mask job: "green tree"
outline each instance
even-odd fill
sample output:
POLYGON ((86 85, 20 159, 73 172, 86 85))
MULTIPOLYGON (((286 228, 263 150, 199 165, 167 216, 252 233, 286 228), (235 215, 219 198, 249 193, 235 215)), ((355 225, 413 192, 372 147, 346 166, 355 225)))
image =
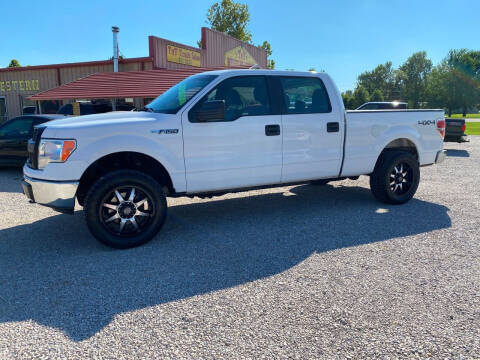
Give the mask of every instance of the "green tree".
POLYGON ((341 93, 342 99, 343 100, 345 109, 350 110, 354 109, 355 107, 353 106, 354 102, 353 92, 351 90, 347 90, 347 91, 341 93))
POLYGON ((449 116, 455 111, 461 111, 465 117, 468 109, 480 104, 480 91, 479 87, 480 81, 480 51, 462 49, 450 51, 447 56, 440 64, 433 68, 428 78, 426 92, 426 97, 429 107, 437 107, 446 109, 449 116))
POLYGON ((12 59, 9 64, 8 67, 19 67, 21 66, 18 60, 16 59, 12 59))
POLYGON ((352 108, 356 108, 365 103, 370 101, 370 96, 367 90, 362 86, 357 86, 354 92, 353 93, 353 100, 351 104, 350 104, 352 108))
POLYGON ((466 116, 467 110, 480 102, 480 51, 476 51, 464 49, 458 50, 451 50, 446 59, 446 63, 448 67, 447 86, 451 97, 450 101, 452 102, 454 107, 461 109, 463 116, 466 116))
POLYGON ((222 32, 242 41, 250 43, 252 36, 247 27, 250 20, 250 15, 247 4, 238 3, 232 0, 223 0, 214 4, 207 10, 207 22, 213 30, 222 32))
POLYGON ((370 71, 366 71, 359 75, 357 79, 357 84, 364 87, 372 95, 377 89, 381 91, 385 99, 390 100, 397 100, 400 96, 400 88, 397 79, 397 71, 392 66, 392 62, 389 61, 384 64, 380 64, 374 69, 370 71))
POLYGON ((258 46, 266 51, 267 55, 267 68, 272 69, 274 69, 275 65, 275 61, 272 59, 270 59, 270 57, 272 53, 271 46, 269 42, 265 40, 262 44, 258 46))
POLYGON ((375 89, 372 94, 370 98, 370 101, 374 101, 379 102, 384 101, 384 97, 382 91, 379 89, 375 89))
POLYGON ((400 70, 399 77, 402 88, 402 92, 406 99, 413 108, 418 108, 420 104, 425 101, 427 83, 427 79, 432 69, 432 61, 428 59, 425 51, 415 53, 407 59, 404 64, 401 65, 399 69, 400 70))
POLYGON ((447 110, 449 116, 451 116, 452 112, 456 106, 455 103, 455 97, 450 85, 452 75, 445 59, 440 64, 434 67, 428 77, 425 97, 429 108, 443 108, 447 110))

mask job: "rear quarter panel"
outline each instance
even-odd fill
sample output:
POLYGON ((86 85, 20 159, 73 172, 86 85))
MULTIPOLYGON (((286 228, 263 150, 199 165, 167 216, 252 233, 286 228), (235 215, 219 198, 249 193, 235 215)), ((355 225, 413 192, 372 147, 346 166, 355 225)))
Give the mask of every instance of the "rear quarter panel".
POLYGON ((385 111, 379 110, 377 111, 347 111, 346 116, 346 130, 345 157, 341 176, 354 176, 371 173, 381 152, 391 142, 397 139, 408 139, 414 144, 418 152, 420 165, 426 165, 434 163, 437 152, 443 148, 443 141, 438 132, 436 125, 437 120, 444 119, 444 110, 395 110, 385 111))

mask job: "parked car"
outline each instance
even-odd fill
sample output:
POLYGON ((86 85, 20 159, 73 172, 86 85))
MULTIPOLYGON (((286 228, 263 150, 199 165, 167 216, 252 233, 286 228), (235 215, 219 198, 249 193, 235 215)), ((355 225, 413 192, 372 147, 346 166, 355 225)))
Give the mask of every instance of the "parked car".
POLYGON ((466 126, 466 120, 464 119, 450 118, 446 118, 446 130, 444 142, 457 142, 459 143, 464 142, 468 142, 467 135, 465 134, 466 126))
POLYGON ((374 112, 345 111, 339 91, 328 74, 265 70, 226 70, 202 73, 190 77, 173 87, 150 103, 143 112, 121 112, 75 117, 37 127, 29 151, 29 160, 24 167, 23 192, 33 201, 67 212, 73 212, 75 199, 83 206, 87 224, 92 234, 103 243, 116 248, 126 248, 140 245, 152 239, 163 226, 167 212, 166 196, 208 196, 246 189, 316 181, 321 183, 368 174, 373 195, 383 203, 404 204, 414 196, 420 181, 420 167, 444 161, 443 141, 445 123, 443 110, 378 111, 374 112))
POLYGON ((28 156, 27 145, 28 140, 32 137, 34 126, 39 125, 54 119, 64 118, 64 116, 54 115, 26 115, 14 118, 0 125, 0 166, 22 166, 25 162, 28 156))
MULTIPOLYGON (((112 110, 112 105, 109 103, 101 103, 83 102, 79 102, 80 111, 80 115, 86 115, 102 113, 111 112, 112 110)), ((73 110, 73 106, 70 102, 69 104, 62 105, 57 112, 57 114, 68 115, 72 115, 74 114, 73 110)), ((116 111, 128 111, 135 110, 134 106, 126 104, 116 104, 116 111)))
POLYGON ((404 102, 400 102, 395 101, 391 102, 368 102, 363 104, 355 110, 389 110, 387 109, 394 110, 407 109, 408 107, 408 103, 404 102))

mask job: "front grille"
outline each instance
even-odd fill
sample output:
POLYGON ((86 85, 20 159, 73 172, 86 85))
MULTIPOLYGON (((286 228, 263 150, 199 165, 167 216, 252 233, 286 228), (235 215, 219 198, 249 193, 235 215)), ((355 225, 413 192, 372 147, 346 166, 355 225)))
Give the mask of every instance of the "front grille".
POLYGON ((34 126, 33 136, 31 140, 29 140, 28 145, 28 156, 29 162, 28 160, 29 166, 33 169, 38 169, 38 152, 40 140, 43 133, 46 128, 46 126, 36 126, 35 128, 34 126))

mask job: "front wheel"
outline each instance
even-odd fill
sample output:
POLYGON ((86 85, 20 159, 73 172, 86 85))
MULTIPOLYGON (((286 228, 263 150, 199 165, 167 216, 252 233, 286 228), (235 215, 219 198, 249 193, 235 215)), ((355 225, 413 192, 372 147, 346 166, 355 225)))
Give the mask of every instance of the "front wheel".
POLYGON ((373 195, 382 202, 390 204, 401 204, 410 200, 414 195, 418 187, 420 179, 420 173, 419 164, 416 158, 410 153, 402 151, 389 151, 382 154, 375 167, 374 171, 370 177, 370 185, 373 195))
POLYGON ((161 186, 155 179, 141 172, 130 170, 120 170, 108 174, 97 181, 89 191, 85 200, 84 212, 89 230, 99 241, 113 248, 131 248, 144 244, 153 238, 163 226, 167 213, 167 202, 161 186))

